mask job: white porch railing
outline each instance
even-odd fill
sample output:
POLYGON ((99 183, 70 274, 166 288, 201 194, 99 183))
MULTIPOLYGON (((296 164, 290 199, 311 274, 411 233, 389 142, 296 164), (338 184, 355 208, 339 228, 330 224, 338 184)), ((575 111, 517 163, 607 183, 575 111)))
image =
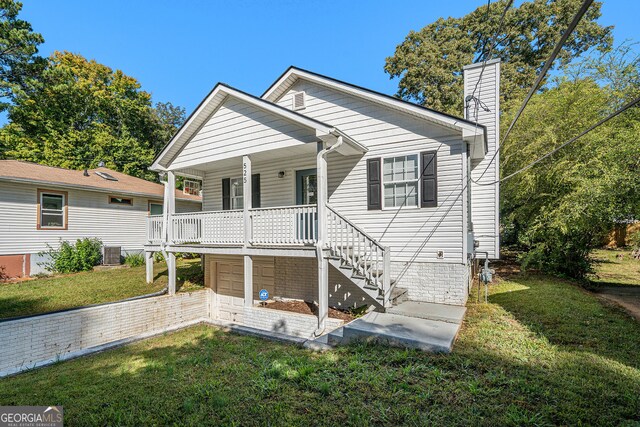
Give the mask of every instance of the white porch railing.
POLYGON ((152 243, 161 243, 163 238, 163 215, 155 215, 147 217, 147 240, 152 243))
POLYGON ((177 244, 189 243, 208 244, 242 244, 244 240, 243 211, 239 210, 227 211, 200 212, 176 214, 171 215, 170 241, 177 244))
POLYGON ((250 209, 251 222, 252 226, 252 234, 251 243, 261 245, 305 245, 314 244, 317 240, 317 205, 299 205, 297 206, 266 208, 250 209))

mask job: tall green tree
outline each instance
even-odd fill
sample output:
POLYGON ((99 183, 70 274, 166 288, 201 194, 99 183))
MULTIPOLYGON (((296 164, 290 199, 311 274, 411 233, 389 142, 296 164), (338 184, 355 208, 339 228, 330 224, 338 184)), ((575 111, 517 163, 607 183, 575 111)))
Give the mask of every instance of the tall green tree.
POLYGON ((44 42, 43 37, 32 30, 31 24, 17 17, 22 7, 22 3, 11 0, 0 0, 0 111, 5 111, 17 95, 22 93, 29 81, 39 75, 45 64, 45 60, 37 54, 39 45, 44 42))
MULTIPOLYGON (((604 237, 618 221, 640 217, 640 108, 635 107, 627 111, 530 169, 501 184, 501 206, 505 243, 516 243, 522 250, 522 260, 525 266, 540 268, 573 277, 582 278, 591 270, 590 252, 601 244, 604 237)), ((629 56, 627 51, 616 50, 612 53, 592 56, 576 64, 566 73, 568 77, 558 78, 550 89, 534 96, 504 147, 501 168, 504 176, 514 172, 581 132, 640 94, 640 70, 638 57, 629 56)), ((506 120, 512 119, 514 111, 506 113, 506 120)))
POLYGON ((152 108, 151 95, 142 90, 138 81, 122 72, 69 52, 55 52, 48 60, 47 65, 38 80, 31 82, 23 93, 19 94, 9 110, 9 124, 3 129, 2 136, 5 147, 5 156, 53 166, 75 169, 97 166, 100 161, 104 161, 107 167, 136 176, 151 179, 156 178, 147 169, 156 153, 164 144, 180 120, 180 109, 167 103, 159 111, 152 108))
MULTIPOLYGON (((488 6, 482 6, 462 18, 441 18, 418 31, 411 31, 403 42, 397 47, 393 56, 387 58, 384 70, 393 78, 399 78, 397 97, 459 116, 463 110, 463 92, 462 69, 465 65, 485 59, 499 58, 503 60, 501 72, 501 97, 505 106, 511 99, 520 99, 523 91, 531 86, 562 32, 566 28, 581 4, 582 0, 533 0, 509 9, 500 27, 500 17, 507 2, 500 0, 488 6), (488 46, 495 45, 490 58, 487 57, 488 46)), ((600 16, 601 2, 594 2, 560 53, 557 65, 566 64, 592 47, 607 49, 612 42, 611 27, 603 27, 596 21, 600 16)))

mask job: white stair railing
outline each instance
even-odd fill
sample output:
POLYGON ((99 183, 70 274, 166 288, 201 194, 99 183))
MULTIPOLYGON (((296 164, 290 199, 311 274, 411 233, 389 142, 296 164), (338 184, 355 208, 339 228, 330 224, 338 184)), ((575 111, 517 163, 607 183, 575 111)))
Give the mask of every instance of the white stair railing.
POLYGON ((388 304, 391 290, 390 275, 390 248, 382 245, 362 230, 327 205, 327 246, 332 256, 339 258, 342 265, 347 265, 351 267, 353 276, 364 278, 368 286, 377 288, 383 298, 384 306, 388 304))
POLYGON ((296 205, 296 206, 250 209, 251 225, 252 229, 251 238, 251 244, 260 245, 307 245, 314 244, 317 240, 317 205, 296 205))

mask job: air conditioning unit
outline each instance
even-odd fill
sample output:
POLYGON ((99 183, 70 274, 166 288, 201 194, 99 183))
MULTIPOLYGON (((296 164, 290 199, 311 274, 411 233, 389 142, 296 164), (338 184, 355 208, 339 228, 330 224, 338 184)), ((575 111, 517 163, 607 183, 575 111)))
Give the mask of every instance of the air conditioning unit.
POLYGON ((121 246, 103 246, 103 265, 121 265, 121 246))

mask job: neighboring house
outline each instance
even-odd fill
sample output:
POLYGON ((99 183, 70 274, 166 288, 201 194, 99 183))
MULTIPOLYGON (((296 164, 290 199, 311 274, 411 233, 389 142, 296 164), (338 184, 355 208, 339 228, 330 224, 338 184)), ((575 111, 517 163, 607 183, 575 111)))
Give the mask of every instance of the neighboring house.
POLYGON ((291 67, 259 98, 220 83, 206 97, 155 160, 151 169, 162 173, 171 185, 178 175, 203 181, 203 213, 176 213, 174 202, 169 199, 167 215, 149 217, 147 253, 148 281, 153 277, 152 252, 162 250, 168 251, 170 293, 175 292, 175 252, 195 252, 205 254, 205 281, 213 289, 212 318, 252 325, 256 320, 259 290, 269 291, 269 298, 300 299, 319 303, 319 329, 324 327, 329 306, 372 305, 383 311, 403 292, 411 300, 464 306, 468 296, 472 258, 499 258, 498 215, 498 157, 495 153, 498 136, 500 62, 491 61, 464 67, 466 119, 445 114, 299 68, 291 67))
MULTIPOLYGON (((162 214, 163 206, 164 186, 104 168, 83 171, 71 170, 12 160, 0 160, 0 267, 6 277, 27 276, 45 271, 40 264, 47 259, 37 254, 48 249, 47 245, 57 247, 62 240, 73 241, 84 237, 98 238, 107 246, 121 246, 123 252, 141 251, 146 240, 145 219, 151 214, 162 214)), ((201 207, 201 197, 175 190, 175 205, 178 212, 200 211, 201 207)))

